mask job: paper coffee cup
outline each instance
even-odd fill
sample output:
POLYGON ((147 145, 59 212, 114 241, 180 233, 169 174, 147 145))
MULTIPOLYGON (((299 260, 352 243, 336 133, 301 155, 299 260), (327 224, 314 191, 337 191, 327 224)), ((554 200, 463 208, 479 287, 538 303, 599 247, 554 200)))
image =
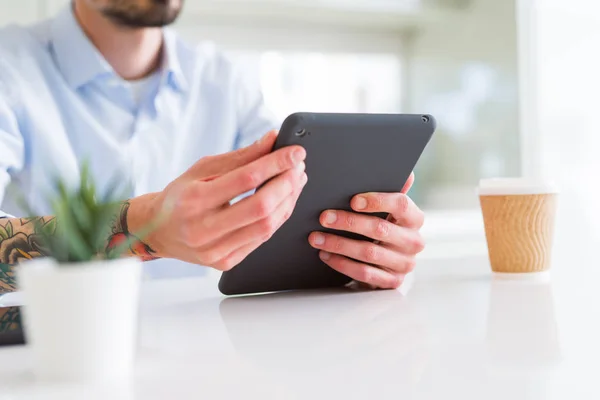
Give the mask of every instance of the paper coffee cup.
POLYGON ((531 273, 548 271, 551 266, 551 259, 554 236, 554 229, 557 206, 558 192, 554 186, 548 183, 524 179, 510 179, 486 179, 480 182, 479 195, 483 216, 490 263, 493 271, 499 273, 531 273))

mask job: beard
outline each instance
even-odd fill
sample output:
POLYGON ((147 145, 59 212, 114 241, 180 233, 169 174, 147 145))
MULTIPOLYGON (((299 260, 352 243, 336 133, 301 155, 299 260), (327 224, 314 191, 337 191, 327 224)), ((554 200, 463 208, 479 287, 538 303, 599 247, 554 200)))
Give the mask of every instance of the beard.
POLYGON ((172 24, 180 14, 184 0, 105 0, 100 8, 101 13, 115 23, 121 26, 132 28, 163 27, 172 24))

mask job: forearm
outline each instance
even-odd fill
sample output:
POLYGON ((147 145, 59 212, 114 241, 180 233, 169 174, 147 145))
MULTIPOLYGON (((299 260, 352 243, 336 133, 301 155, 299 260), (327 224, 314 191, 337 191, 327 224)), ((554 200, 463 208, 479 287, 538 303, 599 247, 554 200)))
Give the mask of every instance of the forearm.
POLYGON ((19 318, 19 308, 15 307, 8 307, 4 308, 0 308, 0 333, 5 333, 13 331, 16 331, 20 329, 20 325, 18 320, 19 318))
MULTIPOLYGON (((45 227, 45 234, 55 234, 60 221, 52 216, 31 218, 0 218, 0 294, 15 290, 14 266, 23 261, 39 257, 52 257, 51 252, 44 248, 38 229, 45 227)), ((159 258, 155 251, 147 244, 135 237, 136 229, 144 225, 144 221, 147 217, 148 210, 146 205, 147 196, 137 198, 123 202, 117 214, 114 218, 105 242, 99 252, 106 254, 117 249, 122 252, 123 257, 134 256, 146 261, 153 260, 159 258), (123 245, 129 240, 130 244, 123 249, 123 245)))
MULTIPOLYGON (((0 294, 15 290, 15 280, 13 267, 23 260, 31 259, 46 255, 39 241, 34 228, 34 219, 22 218, 2 218, 0 221, 0 294)), ((47 224, 54 229, 55 220, 51 217, 41 217, 36 219, 43 224, 47 224)))

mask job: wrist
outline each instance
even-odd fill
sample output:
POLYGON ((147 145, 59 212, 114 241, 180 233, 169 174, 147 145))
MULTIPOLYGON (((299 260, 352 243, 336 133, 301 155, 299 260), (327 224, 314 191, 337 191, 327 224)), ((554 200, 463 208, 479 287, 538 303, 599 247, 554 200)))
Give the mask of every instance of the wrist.
POLYGON ((158 226, 152 231, 148 232, 148 228, 154 223, 159 215, 156 200, 158 193, 151 193, 128 200, 129 205, 126 217, 128 230, 127 234, 132 236, 142 242, 138 245, 142 258, 146 259, 155 258, 161 258, 165 256, 164 252, 157 234, 158 226))

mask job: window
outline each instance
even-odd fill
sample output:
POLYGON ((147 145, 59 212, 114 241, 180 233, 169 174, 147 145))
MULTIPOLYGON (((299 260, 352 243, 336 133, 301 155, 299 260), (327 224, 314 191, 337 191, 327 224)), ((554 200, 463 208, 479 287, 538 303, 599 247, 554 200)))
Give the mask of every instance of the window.
POLYGON ((261 53, 249 53, 240 51, 232 53, 234 58, 254 69, 262 84, 266 102, 279 118, 283 119, 288 115, 299 110, 317 112, 398 112, 402 111, 401 100, 401 62, 396 54, 376 54, 268 51, 261 53))
POLYGON ((213 39, 260 80, 268 104, 281 119, 296 111, 347 112, 398 112, 431 113, 438 119, 438 131, 416 170, 418 178, 411 195, 423 208, 430 210, 477 210, 478 204, 474 189, 481 177, 519 175, 521 170, 517 37, 514 1, 480 0, 379 1, 367 0, 339 1, 291 1, 238 0, 222 2, 203 2, 195 8, 199 20, 193 28, 190 24, 195 19, 188 15, 178 28, 190 39, 213 39))

